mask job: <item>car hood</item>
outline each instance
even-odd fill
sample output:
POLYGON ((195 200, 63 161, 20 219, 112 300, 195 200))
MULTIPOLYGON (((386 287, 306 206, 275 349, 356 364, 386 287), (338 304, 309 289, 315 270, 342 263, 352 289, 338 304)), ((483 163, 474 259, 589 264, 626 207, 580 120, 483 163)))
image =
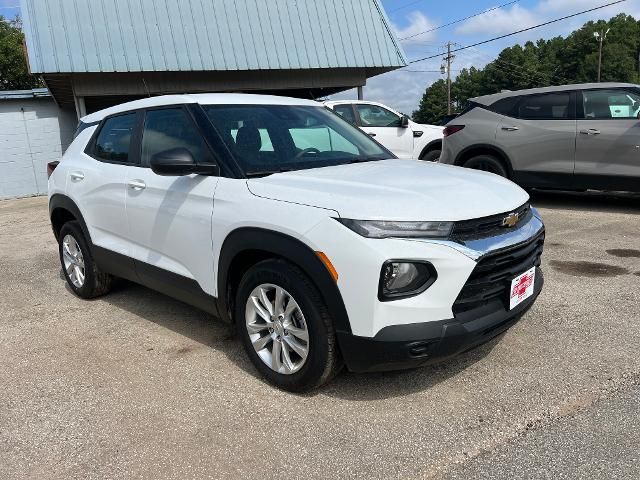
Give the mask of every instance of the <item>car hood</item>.
POLYGON ((503 213, 521 206, 528 200, 528 194, 512 182, 496 175, 437 163, 392 159, 279 173, 260 178, 249 179, 247 183, 249 190, 256 196, 334 210, 342 217, 362 220, 451 221, 463 220, 503 213))

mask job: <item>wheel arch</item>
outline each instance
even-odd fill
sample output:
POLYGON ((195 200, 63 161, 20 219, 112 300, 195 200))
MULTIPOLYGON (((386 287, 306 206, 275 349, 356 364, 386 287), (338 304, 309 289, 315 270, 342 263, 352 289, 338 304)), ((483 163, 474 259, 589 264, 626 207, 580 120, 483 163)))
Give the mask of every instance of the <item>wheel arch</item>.
POLYGON ((78 221, 89 245, 92 245, 90 234, 83 216, 79 208, 73 200, 67 196, 62 194, 54 194, 49 201, 49 213, 52 229, 56 240, 59 240, 59 234, 63 225, 69 221, 78 221))
POLYGON ((442 148, 443 142, 441 138, 440 139, 436 139, 432 140, 424 146, 420 153, 418 158, 421 159, 429 152, 433 150, 439 149, 442 150, 442 148))
POLYGON ((294 264, 306 274, 318 289, 333 319, 336 331, 351 333, 351 329, 346 309, 337 285, 327 268, 314 251, 303 242, 288 235, 275 231, 252 227, 244 227, 233 231, 228 235, 223 243, 219 257, 217 282, 218 288, 218 300, 219 312, 225 321, 232 322, 231 314, 235 293, 242 277, 249 268, 260 261, 270 258, 281 258, 294 264))
POLYGON ((483 154, 497 157, 505 166, 510 180, 514 175, 513 167, 510 159, 506 153, 501 148, 491 144, 474 144, 463 149, 457 156, 453 165, 461 166, 465 161, 474 156, 483 154))

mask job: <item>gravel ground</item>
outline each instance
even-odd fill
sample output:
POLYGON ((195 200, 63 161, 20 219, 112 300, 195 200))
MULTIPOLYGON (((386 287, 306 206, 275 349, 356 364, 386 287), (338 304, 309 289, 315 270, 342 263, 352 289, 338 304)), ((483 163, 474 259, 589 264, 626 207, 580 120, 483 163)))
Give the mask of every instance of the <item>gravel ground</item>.
MULTIPOLYGON (((447 478, 459 472, 478 472, 493 459, 508 457, 514 463, 531 449, 559 451, 573 446, 562 436, 590 435, 589 425, 579 419, 637 394, 640 379, 640 236, 640 198, 593 195, 537 194, 534 199, 547 223, 547 243, 543 264, 546 286, 537 303, 520 322, 500 338, 444 364, 412 371, 362 375, 343 373, 329 385, 311 394, 298 396, 275 390, 259 379, 227 327, 199 311, 147 289, 124 283, 108 296, 92 301, 80 301, 65 288, 47 215, 46 198, 0 201, 0 478, 74 479, 129 478, 271 478, 284 474, 293 478, 340 477, 447 478)), ((629 401, 599 423, 610 420, 611 437, 638 442, 637 425, 638 401, 629 401)), ((602 469, 590 470, 591 476, 604 478, 608 461, 612 473, 621 456, 601 456, 602 469)), ((537 462, 532 476, 545 477, 546 462, 537 462)), ((504 472, 518 476, 516 468, 504 472)))
POLYGON ((448 474, 453 479, 541 479, 566 480, 590 478, 615 479, 636 479, 640 477, 640 388, 635 387, 627 392, 623 392, 607 401, 600 401, 591 408, 581 411, 573 417, 533 432, 518 442, 514 442, 479 457, 474 461, 462 464, 448 474))

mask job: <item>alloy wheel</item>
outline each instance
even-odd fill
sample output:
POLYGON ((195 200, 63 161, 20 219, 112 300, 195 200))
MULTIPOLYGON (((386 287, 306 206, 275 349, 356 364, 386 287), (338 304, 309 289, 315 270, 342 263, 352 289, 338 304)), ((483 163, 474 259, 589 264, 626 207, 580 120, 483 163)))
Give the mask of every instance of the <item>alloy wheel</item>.
POLYGON ((303 314, 298 304, 290 293, 277 285, 269 284, 262 284, 253 289, 246 303, 245 324, 251 342, 256 352, 262 361, 275 372, 288 375, 295 373, 300 370, 305 363, 309 352, 309 331, 303 314))
POLYGON ((63 238, 62 245, 62 254, 65 271, 72 284, 77 288, 82 288, 85 281, 85 265, 83 255, 78 243, 72 235, 68 234, 63 238))

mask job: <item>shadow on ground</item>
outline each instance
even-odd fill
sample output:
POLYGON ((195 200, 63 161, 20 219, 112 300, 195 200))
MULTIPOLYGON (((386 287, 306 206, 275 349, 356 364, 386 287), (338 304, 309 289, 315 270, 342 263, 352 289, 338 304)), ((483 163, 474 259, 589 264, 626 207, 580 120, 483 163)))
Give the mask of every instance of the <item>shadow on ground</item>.
POLYGON ((553 191, 535 190, 531 192, 531 202, 533 206, 541 208, 561 208, 567 210, 571 210, 620 213, 640 213, 640 194, 630 193, 619 193, 588 191, 586 192, 569 192, 553 191))
MULTIPOLYGON (((233 330, 230 326, 210 315, 195 308, 149 289, 126 281, 118 281, 112 292, 99 300, 114 306, 222 353, 248 374, 262 382, 262 378, 252 366, 233 330)), ((392 372, 361 374, 353 374, 344 370, 326 386, 305 396, 326 395, 350 400, 363 401, 399 397, 427 389, 459 373, 488 354, 500 340, 500 336, 495 339, 471 351, 443 363, 416 369, 392 372)))

